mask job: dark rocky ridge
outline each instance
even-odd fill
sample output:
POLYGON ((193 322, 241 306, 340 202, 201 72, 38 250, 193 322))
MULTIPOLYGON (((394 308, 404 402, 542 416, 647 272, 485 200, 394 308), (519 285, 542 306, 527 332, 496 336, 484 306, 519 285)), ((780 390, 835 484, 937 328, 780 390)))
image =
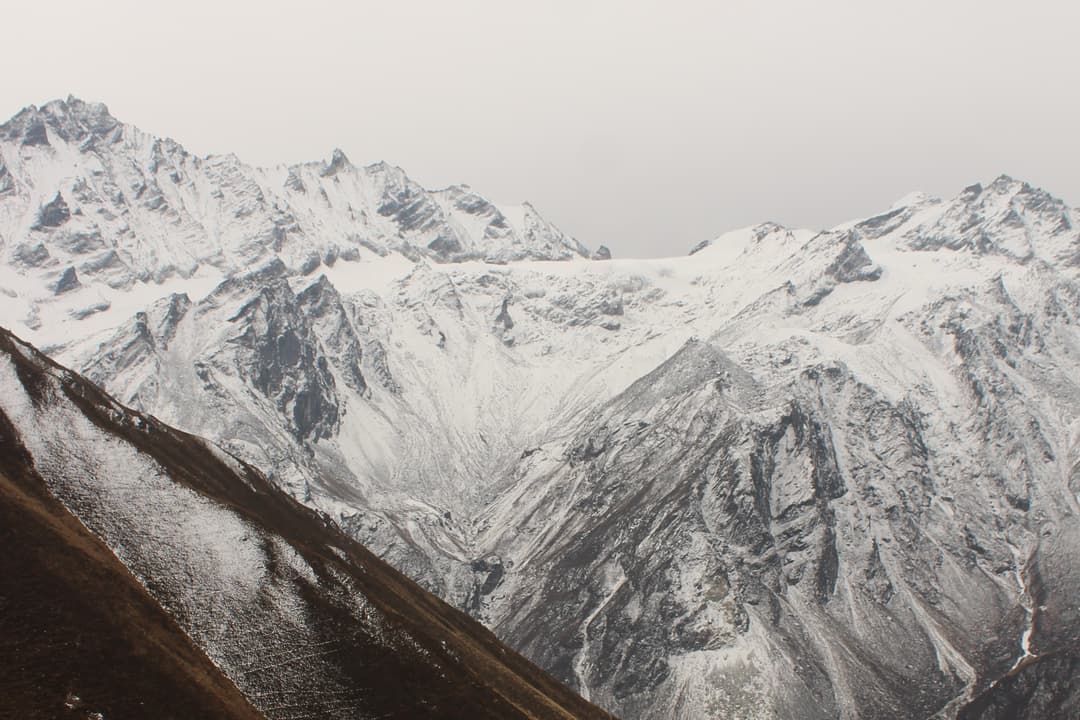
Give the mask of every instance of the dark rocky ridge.
POLYGON ((179 720, 197 717, 252 719, 263 717, 221 673, 100 540, 93 535, 50 494, 4 413, 0 411, 0 541, 7 550, 0 554, 0 717, 32 720, 71 717, 143 718, 148 715, 179 720))

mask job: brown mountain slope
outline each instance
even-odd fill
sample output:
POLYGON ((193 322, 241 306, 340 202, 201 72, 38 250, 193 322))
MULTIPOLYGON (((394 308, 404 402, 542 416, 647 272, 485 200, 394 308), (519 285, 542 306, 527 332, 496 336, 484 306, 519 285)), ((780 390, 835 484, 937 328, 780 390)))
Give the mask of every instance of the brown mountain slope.
POLYGON ((424 591, 313 512, 290 499, 257 472, 197 439, 122 407, 83 378, 60 367, 0 329, 0 516, 5 549, 0 581, 3 615, 0 711, 20 717, 145 717, 259 717, 243 698, 270 719, 358 717, 609 718, 505 646, 479 624, 424 591), (70 713, 62 707, 72 692, 84 703, 70 713))
POLYGON ((256 719, 262 717, 180 629, 109 550, 51 496, 35 472, 6 417, 0 414, 0 589, 0 718, 83 718, 99 712, 105 717, 214 718, 256 719))

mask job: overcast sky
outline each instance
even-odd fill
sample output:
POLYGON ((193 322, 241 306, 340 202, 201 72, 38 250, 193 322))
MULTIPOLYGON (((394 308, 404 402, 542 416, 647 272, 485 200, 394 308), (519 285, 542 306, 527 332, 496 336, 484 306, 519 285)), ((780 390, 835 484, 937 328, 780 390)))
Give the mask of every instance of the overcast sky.
POLYGON ((675 1, 427 0, 369 2, 192 0, 167 4, 116 0, 11 3, 3 9, 0 116, 68 94, 106 103, 119 119, 177 140, 197 154, 232 152, 258 165, 326 158, 338 146, 357 164, 389 160, 428 188, 463 182, 499 203, 533 202, 543 214, 591 247, 606 243, 619 256, 682 254, 699 240, 764 220, 820 228, 880 211, 912 189, 950 196, 966 185, 1008 172, 1080 206, 1080 1, 908 0, 675 1))

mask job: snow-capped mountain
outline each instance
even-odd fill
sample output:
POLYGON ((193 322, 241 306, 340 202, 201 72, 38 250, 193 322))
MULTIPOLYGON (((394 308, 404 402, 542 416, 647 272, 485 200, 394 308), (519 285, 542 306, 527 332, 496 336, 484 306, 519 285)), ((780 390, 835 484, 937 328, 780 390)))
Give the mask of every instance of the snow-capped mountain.
POLYGON ((123 407, 80 376, 55 364, 4 330, 0 332, 0 516, 5 520, 0 533, 9 543, 2 557, 3 638, 1 711, 5 717, 166 718, 332 718, 383 717, 564 719, 609 717, 548 677, 467 616, 432 597, 343 534, 332 523, 288 497, 254 469, 208 443, 123 407))
MULTIPOLYGON (((109 247, 141 272, 118 284, 108 269, 95 276, 68 246, 89 213, 64 190, 102 151, 96 142, 62 140, 54 103, 38 111, 43 131, 19 115, 3 131, 0 209, 6 323, 139 410, 221 443, 406 573, 483 621, 505 640, 601 706, 625 718, 733 718, 1056 717, 1080 701, 1080 613, 1074 600, 1080 587, 1080 239, 1075 210, 1043 191, 1005 176, 946 200, 912 194, 883 214, 819 232, 766 224, 719 236, 683 258, 596 261, 546 223, 487 208, 466 189, 416 194, 470 251, 447 251, 433 226, 360 179, 385 171, 353 170, 344 159, 277 172, 243 170, 258 192, 207 170, 223 160, 186 158, 183 168, 203 168, 187 217, 206 232, 190 242, 179 228, 147 220, 109 247), (284 208, 303 231, 303 243, 258 232, 273 212, 228 210, 240 195, 284 208), (321 211, 321 187, 337 209, 351 205, 373 231, 353 244, 340 240, 353 218, 321 211), (514 235, 477 231, 500 212, 514 235), (175 259, 202 246, 194 266, 175 259)), ((158 142, 125 126, 108 167, 144 167, 143 151, 158 142)), ((104 116, 75 100, 83 116, 104 116)))
POLYGON ((420 187, 400 169, 383 163, 357 168, 337 149, 329 161, 266 169, 247 166, 234 156, 195 157, 174 141, 154 137, 114 119, 104 106, 69 98, 26 108, 0 127, 0 234, 5 244, 5 259, 22 277, 34 279, 20 299, 23 324, 31 328, 54 322, 45 306, 63 306, 58 312, 93 314, 106 308, 116 291, 129 290, 141 283, 196 278, 217 279, 277 258, 292 272, 302 275, 345 261, 394 252, 441 261, 480 259, 495 263, 521 259, 565 259, 588 255, 585 248, 540 216, 530 204, 501 209, 464 185, 433 192, 420 187), (108 288, 82 303, 48 303, 44 290, 58 297, 90 284, 108 288))

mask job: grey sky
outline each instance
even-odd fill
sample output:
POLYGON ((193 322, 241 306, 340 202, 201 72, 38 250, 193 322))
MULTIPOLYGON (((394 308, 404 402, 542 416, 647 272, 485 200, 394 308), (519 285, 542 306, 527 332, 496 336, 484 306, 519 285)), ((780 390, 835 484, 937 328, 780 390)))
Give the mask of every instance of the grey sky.
POLYGON ((387 159, 430 188, 464 181, 497 202, 532 201, 544 215, 591 247, 606 243, 619 256, 681 254, 702 238, 763 220, 818 228, 881 210, 912 189, 946 195, 1006 171, 1080 206, 1080 2, 1062 0, 748 1, 707 2, 427 0, 364 2, 193 1, 167 4, 116 0, 64 1, 5 6, 0 116, 70 93, 108 104, 114 115, 154 133, 174 137, 195 153, 230 152, 259 165, 324 158, 338 145, 358 164, 387 159))

